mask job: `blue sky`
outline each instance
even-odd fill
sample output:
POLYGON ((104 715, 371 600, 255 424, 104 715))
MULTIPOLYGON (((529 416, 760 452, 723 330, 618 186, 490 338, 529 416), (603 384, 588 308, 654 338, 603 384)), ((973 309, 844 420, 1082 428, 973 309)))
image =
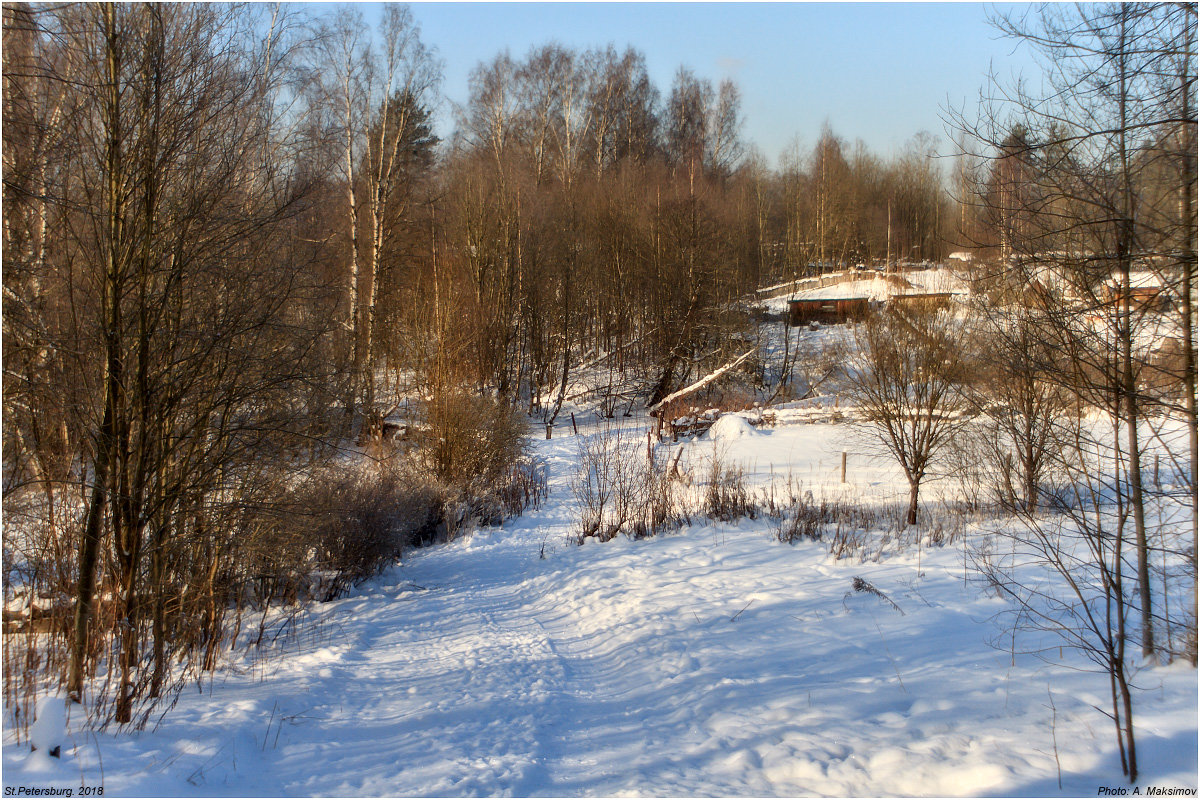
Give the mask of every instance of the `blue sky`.
MULTIPOLYGON (((946 141, 939 113, 948 104, 974 106, 990 64, 1001 74, 1032 73, 1032 61, 986 24, 987 9, 1013 7, 966 3, 466 3, 420 2, 410 4, 426 44, 436 47, 445 67, 444 95, 451 101, 465 102, 469 70, 507 48, 515 58, 521 58, 534 46, 552 41, 579 48, 613 43, 620 51, 629 44, 645 53, 652 79, 665 95, 678 67, 684 64, 715 83, 726 76, 735 79, 743 93, 744 138, 756 144, 772 165, 794 137, 809 148, 827 119, 837 134, 851 142, 861 138, 876 153, 887 157, 922 129, 946 141)), ((373 9, 368 4, 361 9, 370 21, 373 9)))

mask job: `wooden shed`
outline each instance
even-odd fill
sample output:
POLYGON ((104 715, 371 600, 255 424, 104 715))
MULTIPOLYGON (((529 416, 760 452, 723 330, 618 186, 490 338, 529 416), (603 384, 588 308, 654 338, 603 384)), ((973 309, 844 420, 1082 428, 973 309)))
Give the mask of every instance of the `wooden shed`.
POLYGON ((871 310, 871 301, 864 297, 845 298, 799 299, 789 301, 789 324, 794 327, 816 322, 825 323, 843 323, 850 320, 866 319, 871 310))
MULTIPOLYGON (((1171 308, 1170 295, 1162 286, 1148 285, 1136 285, 1130 287, 1129 293, 1131 306, 1134 310, 1144 312, 1165 312, 1171 308)), ((1115 308, 1120 306, 1122 299, 1120 285, 1104 284, 1102 296, 1105 304, 1115 308)))
POLYGON ((950 292, 929 292, 925 293, 915 293, 899 294, 891 296, 888 301, 889 305, 898 308, 915 311, 933 311, 948 308, 954 293, 950 292))

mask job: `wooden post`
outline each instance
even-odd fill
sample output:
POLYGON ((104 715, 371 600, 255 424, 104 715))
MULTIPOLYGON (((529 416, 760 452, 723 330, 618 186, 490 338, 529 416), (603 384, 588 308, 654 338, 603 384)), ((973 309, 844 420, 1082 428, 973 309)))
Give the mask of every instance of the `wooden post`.
POLYGON ((571 418, 572 426, 574 433, 574 435, 579 436, 578 431, 574 414, 571 411, 571 418))
POLYGON ((846 484, 847 472, 847 451, 843 450, 841 456, 841 482, 846 484))
POLYGON ((552 425, 548 422, 545 427, 545 439, 548 440, 552 439, 552 425))

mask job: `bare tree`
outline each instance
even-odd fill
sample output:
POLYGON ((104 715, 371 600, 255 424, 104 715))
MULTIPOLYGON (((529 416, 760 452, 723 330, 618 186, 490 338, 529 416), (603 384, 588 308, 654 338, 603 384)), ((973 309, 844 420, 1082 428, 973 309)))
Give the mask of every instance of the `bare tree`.
POLYGON ((843 153, 843 144, 827 123, 822 127, 821 136, 811 155, 810 172, 814 194, 810 236, 814 244, 814 253, 823 268, 832 262, 845 263, 850 242, 854 239, 852 215, 849 210, 849 168, 843 153))
MULTIPOLYGON (((1142 458, 1148 444, 1143 428, 1158 401, 1144 389, 1147 355, 1141 345, 1159 317, 1153 309, 1135 298, 1135 275, 1170 261, 1174 272, 1186 259, 1164 259, 1157 253, 1151 187, 1157 146, 1188 127, 1185 102, 1181 128, 1178 102, 1163 102, 1163 60, 1188 49, 1186 32, 1195 24, 1170 25, 1179 11, 1169 5, 1109 5, 1050 9, 1033 19, 996 18, 1000 30, 1034 45, 1053 66, 1051 99, 1029 92, 1025 86, 1003 87, 995 95, 1008 98, 1006 105, 984 107, 982 123, 963 125, 979 143, 991 148, 987 191, 981 192, 1001 252, 1000 270, 1009 272, 1009 285, 1045 298, 1060 297, 1066 304, 1040 303, 1039 325, 1055 350, 1087 366, 1070 372, 1073 391, 1085 401, 1108 409, 1120 421, 1119 440, 1129 470, 1122 494, 1131 511, 1144 656, 1155 657, 1154 603, 1151 591, 1142 458)), ((1172 193, 1194 181, 1183 158, 1183 170, 1173 170, 1172 193)))
POLYGON ((337 80, 324 94, 341 109, 341 132, 344 143, 344 172, 349 210, 350 268, 350 325, 353 337, 355 395, 361 390, 368 428, 376 424, 375 374, 378 304, 388 228, 398 222, 411 198, 411 186, 423 156, 419 131, 425 120, 439 77, 439 67, 431 52, 421 43, 418 28, 407 6, 389 5, 385 10, 377 49, 359 13, 345 8, 335 19, 333 30, 325 32, 324 66, 337 80))
MULTIPOLYGON (((1138 774, 1133 708, 1133 672, 1127 657, 1133 608, 1125 581, 1131 566, 1125 526, 1129 523, 1130 507, 1119 503, 1115 508, 1107 499, 1117 490, 1123 466, 1111 460, 1115 454, 1095 438, 1084 419, 1062 416, 1055 422, 1053 461, 1066 477, 1067 493, 1059 498, 1065 513, 1044 517, 1031 508, 1016 509, 1024 525, 1020 530, 1002 529, 993 534, 1009 546, 976 551, 974 564, 997 590, 1013 601, 1014 626, 1030 634, 1049 633, 1084 654, 1109 680, 1112 706, 1107 714, 1113 722, 1123 770, 1134 783, 1138 774)), ((1032 653, 1041 657, 1054 646, 1035 637, 1032 653)))
POLYGON ((910 487, 906 524, 917 524, 920 487, 938 454, 950 443, 967 407, 962 388, 966 373, 958 325, 944 313, 917 311, 913 313, 891 311, 870 319, 855 330, 860 359, 849 376, 854 399, 886 449, 900 464, 910 487))
POLYGON ((1031 514, 1037 511, 1045 490, 1043 484, 1051 471, 1058 435, 1056 429, 1059 419, 1070 407, 1070 394, 1061 385, 1061 375, 1071 367, 1054 352, 1039 330, 1036 316, 1020 305, 976 315, 972 358, 974 369, 971 382, 970 398, 973 409, 987 421, 986 451, 998 482, 997 488, 1001 504, 1031 514))
POLYGON ((459 110, 459 132, 467 145, 488 153, 495 166, 497 173, 502 175, 510 147, 516 142, 517 65, 506 51, 487 64, 479 64, 472 70, 469 81, 470 98, 467 107, 459 110))
MULTIPOLYGON (((137 724, 136 703, 159 698, 169 680, 170 649, 197 647, 197 640, 169 642, 174 624, 199 610, 179 580, 206 580, 178 566, 213 541, 199 534, 265 454, 275 457, 288 436, 307 426, 312 408, 294 394, 303 380, 300 366, 324 331, 299 309, 309 298, 289 225, 303 204, 306 184, 295 171, 297 143, 271 115, 286 49, 280 17, 259 24, 255 12, 231 7, 110 6, 37 8, 38 48, 23 78, 53 88, 70 115, 63 117, 52 104, 36 103, 26 121, 37 130, 57 125, 78 147, 63 151, 64 167, 41 193, 55 227, 53 255, 33 264, 32 276, 71 313, 40 317, 41 348, 72 339, 77 343, 63 376, 80 387, 65 419, 52 420, 53 407, 30 406, 28 420, 32 429, 78 429, 76 480, 88 490, 67 526, 79 548, 72 566, 74 611, 64 667, 66 690, 81 703, 93 669, 102 662, 110 669, 111 709, 100 689, 94 711, 120 724, 137 724), (100 591, 110 599, 96 608, 100 591)), ((28 290, 5 279, 6 295, 28 290)), ((6 206, 6 244, 13 228, 6 206)), ((214 609, 215 592, 204 603, 214 609)))
MULTIPOLYGON (((1017 554, 1023 565, 996 575, 1003 591, 1012 591, 1018 611, 1094 659, 1109 678, 1123 767, 1132 782, 1138 776, 1128 646, 1136 636, 1143 659, 1156 660, 1171 647, 1165 595, 1156 598, 1149 568, 1154 547, 1147 510, 1156 499, 1142 476, 1156 416, 1166 412, 1189 418, 1185 403, 1173 409, 1153 383, 1148 340, 1169 321, 1161 307, 1138 296, 1136 282, 1150 272, 1168 276, 1167 284, 1187 283, 1188 243, 1196 212, 1178 198, 1195 185, 1194 160, 1167 156, 1195 125, 1190 100, 1180 102, 1178 92, 1195 66, 1179 68, 1178 54, 1194 50, 1195 10, 1167 4, 1048 7, 1029 17, 997 17, 1000 30, 1033 46, 1050 66, 1045 92, 1022 85, 994 87, 1002 102, 983 107, 983 121, 960 126, 984 147, 981 224, 1000 257, 980 275, 990 287, 984 309, 995 323, 1019 315, 1028 320, 1037 342, 1013 336, 1007 345, 1052 389, 1062 393, 1073 411, 1050 424, 1050 461, 1064 478, 1054 494, 1056 513, 1045 517, 1022 511, 1017 554), (1067 593, 1036 589, 1023 570, 1050 572, 1067 593), (1105 424, 1078 422, 1092 409, 1104 412, 1105 424)), ((1187 536, 1195 553, 1194 519, 1188 532, 1166 523, 1156 533, 1162 554, 1185 551, 1181 539, 1187 536)), ((1193 554, 1190 579, 1196 580, 1193 554)))

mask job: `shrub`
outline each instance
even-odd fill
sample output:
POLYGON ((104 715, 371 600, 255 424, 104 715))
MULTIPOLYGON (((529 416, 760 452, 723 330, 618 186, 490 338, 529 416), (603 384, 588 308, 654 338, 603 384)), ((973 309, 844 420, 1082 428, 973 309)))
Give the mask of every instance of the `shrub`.
POLYGON ((744 471, 741 466, 728 464, 721 453, 714 449, 709 461, 709 470, 704 499, 703 511, 706 516, 728 522, 734 521, 743 517, 754 519, 758 516, 759 508, 746 486, 744 471))
POLYGON ((516 516, 529 507, 537 508, 548 498, 548 476, 546 466, 544 462, 525 453, 511 464, 505 477, 495 488, 495 493, 502 510, 510 516, 516 516))
POLYGON ((274 523, 259 532, 252 544, 260 605, 274 599, 293 601, 308 598, 330 601, 400 558, 406 547, 430 543, 445 533, 448 491, 402 459, 394 458, 353 467, 331 467, 315 471, 289 492, 274 523))
POLYGON ((576 538, 579 543, 590 537, 607 542, 621 533, 634 538, 645 538, 690 519, 681 497, 674 467, 654 459, 652 450, 648 455, 639 437, 627 433, 618 426, 610 426, 593 435, 581 437, 579 443, 579 465, 571 481, 571 489, 580 504, 580 519, 576 538))
POLYGON ((592 536, 604 542, 610 540, 626 529, 631 522, 631 510, 640 504, 641 483, 637 442, 619 426, 606 426, 598 433, 581 437, 578 444, 579 464, 571 481, 571 490, 580 504, 579 542, 592 536))
POLYGON ((656 535, 664 529, 690 523, 691 519, 688 510, 680 491, 680 481, 676 463, 668 467, 666 462, 650 461, 647 464, 641 510, 637 517, 632 535, 636 538, 644 538, 656 535))
POLYGON ((772 496, 766 511, 774 522, 776 536, 779 541, 790 544, 806 540, 826 543, 830 554, 836 560, 857 557, 861 560, 878 557, 890 542, 901 548, 905 545, 900 535, 906 529, 903 520, 904 505, 896 502, 874 503, 855 502, 843 497, 815 496, 811 490, 802 490, 788 479, 787 497, 777 503, 772 496), (877 548, 872 546, 869 531, 881 531, 877 548))
POLYGON ((835 520, 824 497, 819 503, 815 500, 811 491, 807 491, 802 495, 793 497, 788 507, 783 508, 776 520, 776 534, 780 542, 793 543, 801 540, 820 541, 822 537, 822 526, 835 520))
POLYGON ((427 423, 417 438, 414 453, 417 464, 445 488, 447 495, 444 536, 451 539, 464 527, 473 524, 493 525, 545 500, 548 494, 548 483, 545 465, 528 454, 526 441, 527 423, 523 416, 502 402, 461 391, 448 390, 434 395, 425 408, 427 423))
POLYGON ((491 487, 511 481, 513 466, 526 455, 526 424, 521 415, 502 402, 460 391, 445 391, 434 395, 427 407, 427 427, 419 438, 417 452, 420 463, 444 484, 464 490, 468 496, 486 496, 491 487))

